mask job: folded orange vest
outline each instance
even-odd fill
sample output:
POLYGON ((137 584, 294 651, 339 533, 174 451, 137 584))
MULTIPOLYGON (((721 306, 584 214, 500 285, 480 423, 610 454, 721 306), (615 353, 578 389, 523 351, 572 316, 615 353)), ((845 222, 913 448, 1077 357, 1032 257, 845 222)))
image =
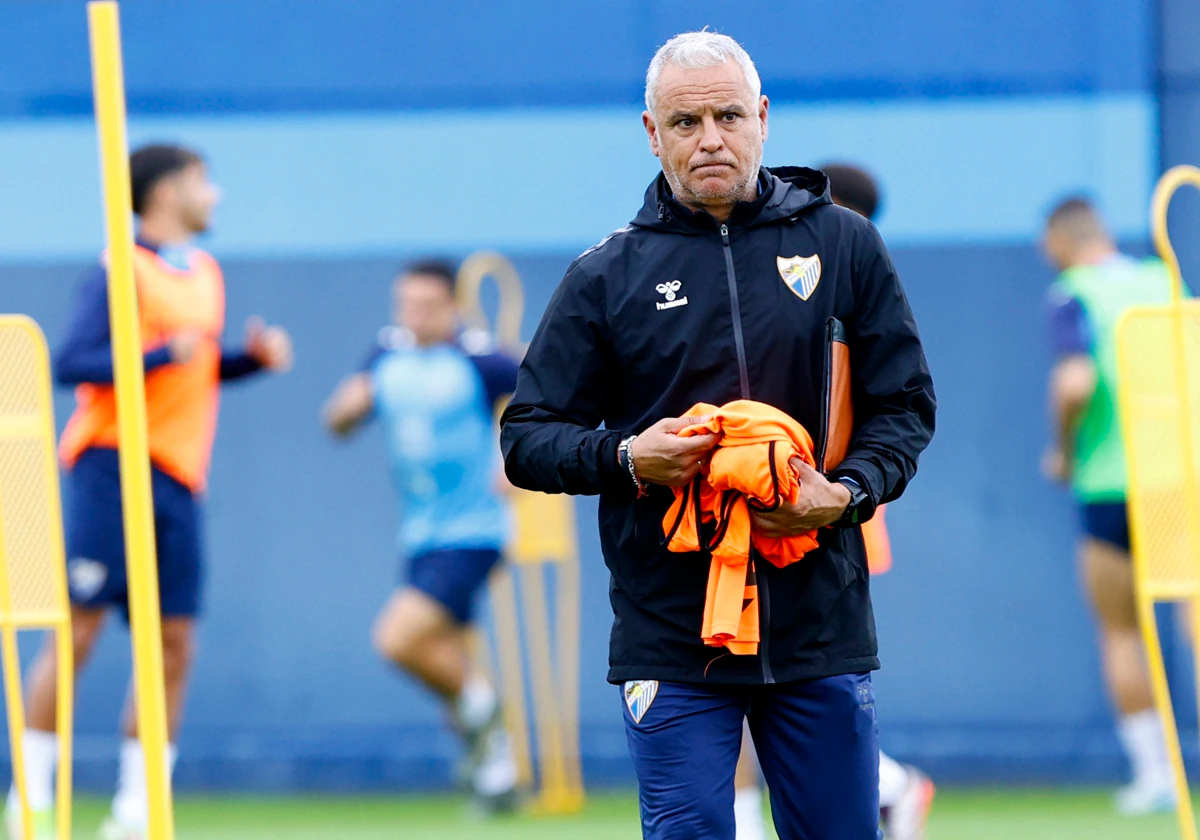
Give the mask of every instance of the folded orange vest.
POLYGON ((771 538, 752 532, 750 510, 771 511, 783 502, 796 503, 801 486, 789 462, 794 457, 815 465, 811 436, 797 421, 770 405, 742 399, 720 407, 698 402, 684 417, 708 416, 708 421, 687 427, 677 434, 687 437, 707 431, 720 437, 707 468, 688 486, 675 489, 675 499, 662 523, 670 552, 708 551, 712 554, 701 635, 708 646, 725 646, 733 654, 756 654, 760 637, 757 592, 751 548, 778 568, 793 564, 817 546, 816 530, 790 538, 771 538))

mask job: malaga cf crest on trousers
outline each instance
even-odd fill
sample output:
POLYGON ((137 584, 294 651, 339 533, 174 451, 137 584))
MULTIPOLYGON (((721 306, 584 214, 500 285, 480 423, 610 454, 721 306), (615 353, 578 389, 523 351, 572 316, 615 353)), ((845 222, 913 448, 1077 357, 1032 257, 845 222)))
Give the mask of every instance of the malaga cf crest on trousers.
POLYGON ((777 266, 781 277, 790 290, 803 300, 807 300, 815 290, 821 278, 821 262, 818 254, 806 257, 794 256, 790 258, 777 257, 777 266))
POLYGON ((655 680, 627 681, 623 686, 626 705, 635 724, 640 722, 655 698, 659 687, 659 682, 655 680))

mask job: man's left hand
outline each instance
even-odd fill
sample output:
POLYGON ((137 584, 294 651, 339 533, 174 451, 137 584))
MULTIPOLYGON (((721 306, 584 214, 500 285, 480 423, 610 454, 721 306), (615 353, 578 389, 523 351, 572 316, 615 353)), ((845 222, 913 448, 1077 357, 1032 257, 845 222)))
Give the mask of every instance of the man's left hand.
POLYGON ((800 493, 796 503, 783 502, 773 511, 764 513, 751 510, 754 531, 768 537, 782 538, 797 536, 837 521, 842 515, 851 499, 850 491, 841 483, 828 481, 821 473, 798 458, 792 458, 789 463, 795 471, 800 484, 800 493))
POLYGON ((277 326, 266 326, 262 319, 255 317, 247 321, 245 336, 245 351, 266 369, 276 373, 286 373, 293 365, 293 352, 290 336, 284 328, 277 326))

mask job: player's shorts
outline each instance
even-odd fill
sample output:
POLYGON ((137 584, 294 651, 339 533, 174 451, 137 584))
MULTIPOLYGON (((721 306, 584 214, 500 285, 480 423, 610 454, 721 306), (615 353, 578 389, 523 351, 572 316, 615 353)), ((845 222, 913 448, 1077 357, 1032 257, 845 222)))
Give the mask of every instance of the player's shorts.
POLYGON ((1126 502, 1084 503, 1081 507, 1081 521, 1084 534, 1089 537, 1112 544, 1126 552, 1130 552, 1130 538, 1126 502))
POLYGON ((436 549, 415 555, 409 560, 407 583, 440 603, 462 624, 468 624, 472 620, 478 593, 483 588, 491 571, 501 558, 500 550, 493 548, 471 549, 436 549))
MULTIPOLYGON (((69 590, 72 603, 83 608, 118 608, 128 621, 128 594, 118 458, 116 449, 94 448, 84 451, 66 477, 67 494, 65 523, 69 590)), ((202 561, 201 516, 199 501, 189 488, 157 468, 152 468, 152 486, 161 609, 164 617, 195 617, 201 608, 202 561)))

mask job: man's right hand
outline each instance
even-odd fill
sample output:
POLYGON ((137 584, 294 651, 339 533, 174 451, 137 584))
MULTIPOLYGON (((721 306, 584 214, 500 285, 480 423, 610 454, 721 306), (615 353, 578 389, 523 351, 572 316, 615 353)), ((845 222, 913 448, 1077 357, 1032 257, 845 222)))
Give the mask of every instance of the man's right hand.
POLYGON ((370 374, 358 373, 348 377, 339 385, 322 410, 322 419, 327 429, 336 436, 343 437, 354 431, 370 414, 374 407, 374 393, 370 374))
POLYGON ((192 360, 203 337, 202 331, 192 329, 177 333, 168 340, 167 345, 171 362, 177 364, 186 364, 192 360))
POLYGON ((698 474, 717 443, 717 436, 707 432, 681 438, 677 433, 686 427, 708 421, 707 417, 691 418, 664 418, 638 435, 631 447, 631 453, 638 478, 645 483, 677 487, 685 486, 698 474))

